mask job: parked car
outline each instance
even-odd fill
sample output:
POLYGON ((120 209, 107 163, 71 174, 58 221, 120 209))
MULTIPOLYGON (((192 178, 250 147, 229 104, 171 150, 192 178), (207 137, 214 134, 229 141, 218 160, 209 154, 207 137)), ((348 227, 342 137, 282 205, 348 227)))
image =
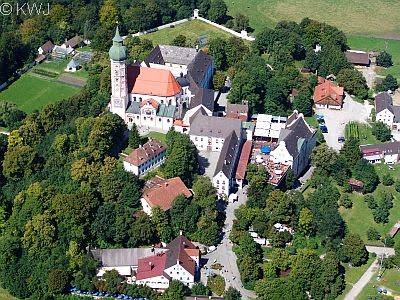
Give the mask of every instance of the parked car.
POLYGON ((338 142, 340 143, 344 143, 345 141, 345 137, 341 136, 338 137, 338 142))
POLYGON ((321 125, 319 126, 322 133, 328 133, 328 127, 327 129, 326 125, 321 125))

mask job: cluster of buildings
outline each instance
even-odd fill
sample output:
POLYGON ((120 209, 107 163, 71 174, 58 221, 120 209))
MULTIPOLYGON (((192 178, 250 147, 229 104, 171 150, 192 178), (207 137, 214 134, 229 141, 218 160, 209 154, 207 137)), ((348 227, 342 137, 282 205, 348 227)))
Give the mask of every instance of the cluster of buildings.
POLYGON ((191 288, 197 278, 200 264, 200 250, 182 234, 163 247, 111 249, 95 249, 91 251, 93 257, 100 262, 101 266, 98 270, 97 277, 103 276, 106 271, 117 270, 121 276, 125 277, 126 283, 135 283, 139 285, 145 285, 159 291, 164 291, 169 285, 172 280, 178 280, 191 288))
POLYGON ((92 56, 91 53, 86 52, 82 53, 77 53, 76 50, 79 47, 85 44, 90 44, 90 41, 84 39, 77 35, 69 39, 66 39, 64 43, 60 45, 56 45, 50 40, 46 41, 43 45, 38 48, 38 55, 35 60, 36 63, 41 63, 47 59, 48 57, 52 57, 54 59, 63 59, 68 56, 72 56, 72 57, 65 69, 66 72, 75 72, 80 69, 81 69, 83 64, 91 60, 92 56))
MULTIPOLYGON (((175 131, 187 134, 200 153, 211 153, 217 157, 214 168, 209 176, 219 196, 228 198, 234 189, 242 188, 245 183, 247 165, 253 163, 265 167, 269 175, 269 182, 277 186, 281 184, 290 169, 297 178, 309 164, 311 152, 316 142, 316 131, 307 124, 302 114, 295 111, 288 117, 267 115, 262 114, 250 116, 248 106, 244 104, 228 104, 222 116, 218 116, 214 99, 214 91, 210 89, 214 68, 213 59, 207 54, 199 49, 159 45, 143 61, 128 65, 126 49, 117 28, 110 51, 112 94, 109 106, 110 111, 120 116, 130 128, 134 124, 157 131, 165 132, 173 127, 175 131)), ((177 279, 190 286, 195 282, 199 265, 200 251, 189 241, 181 235, 175 240, 161 248, 119 249, 96 249, 91 252, 102 264, 97 276, 102 276, 106 270, 115 269, 130 282, 147 285, 158 290, 164 290, 172 279, 177 279)), ((144 213, 151 216, 153 208, 158 207, 165 211, 170 210, 177 196, 192 197, 192 192, 179 177, 167 179, 156 176, 146 182, 142 192, 141 202, 144 213)), ((151 139, 125 157, 123 163, 126 171, 142 176, 162 164, 166 158, 167 147, 162 142, 151 139)))

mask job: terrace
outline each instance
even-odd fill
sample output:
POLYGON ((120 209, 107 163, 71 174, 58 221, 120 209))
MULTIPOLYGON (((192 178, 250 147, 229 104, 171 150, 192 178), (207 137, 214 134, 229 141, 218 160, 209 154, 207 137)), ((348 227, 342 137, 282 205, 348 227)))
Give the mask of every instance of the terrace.
POLYGON ((275 142, 265 142, 255 141, 253 149, 251 155, 250 163, 254 163, 255 164, 264 166, 268 172, 270 177, 268 181, 273 185, 278 186, 284 178, 290 166, 285 164, 273 161, 269 153, 274 150, 279 144, 275 142))

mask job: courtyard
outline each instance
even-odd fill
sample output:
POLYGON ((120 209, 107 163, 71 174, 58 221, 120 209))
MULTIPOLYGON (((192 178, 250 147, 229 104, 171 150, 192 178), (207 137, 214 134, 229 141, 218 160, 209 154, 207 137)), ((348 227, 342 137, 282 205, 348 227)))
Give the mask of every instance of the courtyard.
POLYGON ((341 110, 327 109, 316 109, 316 113, 324 116, 325 123, 328 129, 328 133, 324 133, 324 137, 328 146, 329 146, 336 150, 341 150, 342 144, 338 142, 338 136, 345 136, 345 127, 348 122, 355 121, 361 123, 366 123, 369 117, 373 106, 364 101, 364 104, 354 101, 347 93, 341 110))

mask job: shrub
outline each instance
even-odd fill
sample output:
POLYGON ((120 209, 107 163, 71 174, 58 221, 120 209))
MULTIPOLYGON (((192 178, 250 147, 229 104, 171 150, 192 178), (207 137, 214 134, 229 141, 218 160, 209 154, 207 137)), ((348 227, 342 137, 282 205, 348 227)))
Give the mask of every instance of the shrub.
POLYGON ((216 295, 220 296, 224 293, 225 289, 225 281, 223 277, 219 275, 216 275, 212 277, 209 277, 207 281, 207 285, 213 293, 218 294, 216 295))
POLYGON ((352 200, 350 198, 349 194, 342 194, 339 200, 339 205, 342 206, 347 209, 351 208, 353 204, 352 200))
POLYGON ((400 180, 396 181, 394 186, 396 191, 400 193, 400 181, 398 181, 400 180))
POLYGON ((394 239, 391 237, 387 235, 387 236, 384 237, 386 238, 382 238, 382 242, 384 242, 387 248, 388 247, 393 247, 395 243, 394 239))
POLYGON ((368 208, 373 209, 375 209, 377 207, 377 203, 374 197, 372 196, 374 195, 369 194, 364 196, 364 200, 367 204, 368 208))
POLYGON ((391 54, 385 51, 382 51, 376 58, 376 64, 379 66, 385 67, 389 67, 393 65, 392 58, 391 54))
POLYGON ((393 177, 388 173, 387 173, 383 175, 382 180, 382 184, 386 186, 390 186, 393 185, 394 181, 393 177))
POLYGON ((374 241, 372 240, 379 240, 380 238, 381 237, 379 232, 374 228, 373 227, 369 227, 367 231, 367 234, 368 240, 374 241))

